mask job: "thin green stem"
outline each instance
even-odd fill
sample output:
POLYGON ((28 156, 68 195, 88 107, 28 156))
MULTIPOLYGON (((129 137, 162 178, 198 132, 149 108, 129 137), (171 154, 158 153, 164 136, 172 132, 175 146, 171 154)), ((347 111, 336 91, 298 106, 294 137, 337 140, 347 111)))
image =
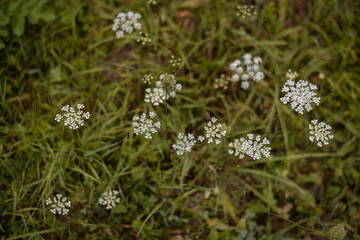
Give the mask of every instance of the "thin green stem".
POLYGON ((299 224, 288 219, 274 213, 266 211, 263 210, 262 212, 275 216, 291 223, 305 230, 314 232, 321 233, 322 235, 323 231, 318 230, 305 227, 299 224))
MULTIPOLYGON (((311 142, 304 152, 302 154, 299 160, 297 161, 301 161, 302 160, 305 153, 309 150, 313 143, 314 142, 311 142)), ((292 163, 297 159, 295 159, 292 161, 291 161, 287 159, 286 162, 289 166, 290 163, 292 163)))
POLYGON ((301 161, 304 155, 309 149, 312 145, 314 143, 312 142, 311 142, 304 152, 302 154, 300 159, 298 160, 301 161))
POLYGON ((166 109, 166 117, 165 126, 166 134, 167 146, 168 144, 168 133, 167 122, 168 114, 167 99, 167 90, 166 92, 166 96, 165 97, 166 101, 165 105, 166 109))
POLYGON ((166 101, 165 104, 166 118, 165 125, 166 137, 165 135, 167 144, 165 151, 165 158, 168 152, 169 145, 168 138, 168 130, 167 126, 168 118, 168 108, 167 104, 168 106, 167 100, 168 102, 167 96, 168 90, 166 87, 165 100, 166 101))
MULTIPOLYGON (((82 162, 83 160, 81 159, 80 152, 80 137, 78 131, 76 131, 77 140, 78 152, 79 161, 78 164, 79 169, 82 169, 83 162, 82 162)), ((80 172, 78 172, 77 187, 77 191, 78 191, 80 179, 80 172)), ((76 148, 75 151, 76 153, 76 148)))

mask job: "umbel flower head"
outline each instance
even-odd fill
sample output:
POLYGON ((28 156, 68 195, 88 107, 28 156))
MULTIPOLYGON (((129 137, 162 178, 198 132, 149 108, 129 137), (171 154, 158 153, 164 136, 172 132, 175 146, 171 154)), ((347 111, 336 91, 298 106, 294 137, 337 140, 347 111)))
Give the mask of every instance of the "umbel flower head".
POLYGON ((189 133, 186 135, 183 133, 179 133, 178 136, 178 138, 175 145, 174 143, 172 146, 175 151, 176 151, 177 155, 182 155, 186 152, 191 152, 193 146, 195 145, 196 141, 194 135, 189 133))
POLYGON ((217 120, 215 117, 211 117, 211 119, 204 128, 205 132, 205 136, 199 136, 198 139, 201 143, 202 142, 206 139, 208 139, 207 143, 210 143, 215 142, 215 144, 220 144, 222 141, 222 136, 224 137, 228 131, 226 126, 225 124, 217 123, 216 124, 217 120))
POLYGON ((284 104, 291 103, 291 107, 296 111, 294 112, 298 112, 303 115, 304 107, 308 112, 312 110, 311 102, 312 103, 314 103, 318 105, 320 104, 320 97, 315 97, 317 96, 317 92, 313 91, 318 89, 316 85, 307 82, 303 80, 300 80, 296 82, 289 78, 281 90, 286 93, 286 95, 280 99, 284 104))
POLYGON ((156 86, 155 88, 149 88, 145 89, 146 93, 144 101, 149 102, 156 106, 172 97, 174 98, 176 96, 176 92, 181 91, 182 87, 182 85, 181 84, 177 84, 173 74, 163 74, 159 76, 159 81, 155 82, 156 86))
POLYGON ((90 113, 88 112, 84 113, 81 109, 85 108, 86 107, 82 104, 77 104, 77 109, 78 109, 77 113, 76 111, 73 107, 69 107, 69 105, 64 106, 61 110, 65 112, 61 115, 62 114, 57 114, 55 119, 58 123, 59 122, 64 118, 65 118, 64 123, 64 125, 69 127, 71 129, 76 129, 80 127, 78 126, 83 126, 84 122, 83 118, 87 119, 90 117, 90 113))
POLYGON ((262 59, 258 56, 254 57, 251 54, 247 53, 243 55, 243 59, 242 60, 238 59, 233 62, 229 65, 230 70, 231 70, 236 73, 232 74, 231 81, 233 82, 237 82, 241 80, 241 87, 244 89, 248 89, 250 85, 249 81, 252 80, 256 82, 256 83, 259 82, 264 79, 265 75, 264 74, 260 69, 260 64, 262 63, 262 59))
POLYGON ((239 5, 236 7, 237 11, 236 15, 244 19, 252 17, 257 15, 257 13, 254 5, 239 5))
POLYGON ((344 240, 346 238, 347 232, 347 231, 344 224, 342 223, 340 223, 336 225, 324 230, 325 235, 331 240, 344 240))
POLYGON ((134 29, 139 30, 141 30, 142 26, 138 21, 141 17, 142 16, 138 13, 134 13, 130 11, 131 12, 125 13, 121 12, 117 14, 117 16, 114 20, 113 27, 112 25, 112 30, 116 32, 117 39, 118 38, 123 38, 125 33, 131 34, 134 30, 134 29))
POLYGON ((220 77, 221 78, 216 78, 215 81, 215 88, 224 88, 225 90, 228 89, 228 85, 230 81, 230 77, 225 76, 225 74, 221 74, 220 77))
POLYGON ((50 205, 51 203, 51 207, 50 211, 54 214, 60 214, 65 215, 70 211, 65 207, 71 207, 71 203, 69 200, 68 202, 65 196, 63 199, 61 194, 56 194, 56 198, 55 196, 52 201, 49 197, 46 201, 46 205, 50 205))
POLYGON ((148 0, 148 4, 154 5, 158 4, 158 0, 148 0))
POLYGON ((310 133, 309 131, 310 136, 309 137, 310 141, 314 142, 315 139, 319 147, 323 147, 324 145, 328 145, 329 143, 328 141, 332 139, 334 137, 333 136, 330 130, 331 130, 331 126, 328 125, 323 122, 319 122, 318 124, 318 120, 314 119, 314 121, 313 119, 309 125, 309 127, 310 133))
POLYGON ((260 135, 257 135, 254 139, 254 134, 247 134, 248 138, 248 139, 241 138, 239 139, 235 139, 233 143, 232 141, 229 145, 232 149, 229 150, 229 154, 237 156, 241 159, 245 157, 245 155, 249 156, 254 160, 258 160, 263 156, 267 158, 271 157, 270 156, 270 152, 271 148, 266 146, 270 144, 269 140, 265 137, 262 141, 260 135))
POLYGON ((156 133, 157 131, 160 127, 160 122, 154 122, 153 119, 154 118, 157 116, 156 113, 150 111, 148 115, 148 117, 146 113, 141 113, 143 114, 139 117, 140 116, 135 116, 133 117, 133 121, 134 133, 137 135, 141 134, 145 134, 145 138, 150 139, 152 139, 152 134, 156 133))
POLYGON ((149 38, 149 34, 141 32, 140 32, 136 41, 142 44, 143 45, 150 45, 152 41, 150 37, 149 38))
POLYGON ((292 71, 292 69, 289 69, 286 74, 286 77, 289 79, 296 79, 298 77, 298 73, 296 71, 292 71))
POLYGON ((173 56, 172 54, 169 64, 170 62, 170 66, 174 68, 179 67, 181 65, 182 59, 180 58, 175 58, 174 54, 173 56))
POLYGON ((145 74, 142 79, 142 82, 146 84, 150 84, 154 78, 152 75, 153 74, 145 74))
POLYGON ((118 191, 112 190, 114 191, 110 191, 103 193, 102 198, 100 196, 99 200, 99 204, 103 205, 105 206, 106 204, 106 209, 111 209, 111 208, 116 206, 117 205, 115 204, 120 202, 120 198, 116 196, 120 193, 118 191))

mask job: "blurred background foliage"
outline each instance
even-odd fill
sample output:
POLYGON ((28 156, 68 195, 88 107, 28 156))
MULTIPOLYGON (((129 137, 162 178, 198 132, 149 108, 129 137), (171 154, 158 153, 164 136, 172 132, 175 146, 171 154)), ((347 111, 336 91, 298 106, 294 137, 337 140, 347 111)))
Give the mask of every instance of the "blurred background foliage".
POLYGON ((330 229, 342 223, 348 233, 345 239, 359 239, 360 205, 360 153, 359 148, 360 126, 360 76, 359 53, 360 8, 358 0, 281 0, 273 1, 185 0, 161 1, 156 5, 149 5, 146 0, 65 0, 57 1, 35 0, 0 0, 0 112, 0 210, 0 235, 2 239, 146 239, 277 239, 338 239, 330 229), (171 71, 183 86, 182 92, 168 103, 168 136, 164 128, 150 141, 134 135, 131 122, 133 115, 153 109, 165 125, 165 106, 153 107, 143 101, 146 86, 140 80, 145 73, 157 75, 171 71), (245 91, 235 84, 224 90, 214 89, 214 78, 230 73, 227 65, 247 52, 264 58, 265 80, 245 91), (300 78, 318 85, 322 103, 311 112, 300 115, 279 101, 288 68, 298 71, 300 78), (199 134, 211 115, 232 128, 231 136, 221 146, 199 145, 188 156, 178 157, 170 146, 180 130, 199 134), (227 154, 226 144, 231 140, 252 132, 271 138, 272 158, 258 161, 240 160, 227 154), (112 22, 118 11, 142 13, 143 30, 152 40, 151 44, 142 45, 136 41, 136 34, 118 40, 111 30, 112 22), (82 128, 73 132, 53 120, 63 105, 84 103, 91 116, 82 128), (304 153, 309 144, 307 126, 314 117, 333 126, 334 140, 324 148, 312 147, 304 153), (45 199, 61 192, 73 202, 69 215, 53 216, 45 205, 45 199), (110 211, 98 205, 98 198, 108 189, 121 190, 121 203, 110 211), (243 19, 236 16, 236 7, 240 4, 254 4, 258 14, 255 18, 243 19), (183 60, 181 65, 174 69, 169 63, 172 55, 183 60))
MULTIPOLYGON (((47 0, 12 0, 10 1, 6 1, 0 5, 0 38, 11 38, 15 36, 19 37, 24 34, 25 26, 26 22, 33 24, 37 23, 40 19, 47 22, 54 20, 56 17, 54 10, 51 6, 44 5, 49 1, 47 0), (10 35, 10 28, 12 33, 10 35)), ((4 40, 0 39, 0 49, 3 49, 5 46, 4 40)))

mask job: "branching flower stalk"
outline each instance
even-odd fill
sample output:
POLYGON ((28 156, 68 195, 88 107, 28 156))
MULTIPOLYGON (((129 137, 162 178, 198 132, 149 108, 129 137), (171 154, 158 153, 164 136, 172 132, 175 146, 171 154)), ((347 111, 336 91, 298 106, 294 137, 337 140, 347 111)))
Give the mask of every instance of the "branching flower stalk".
POLYGON ((176 84, 176 82, 174 76, 174 75, 166 73, 162 75, 161 74, 160 79, 161 83, 165 90, 165 112, 166 116, 165 123, 165 131, 166 133, 167 149, 169 145, 168 138, 168 129, 167 125, 168 119, 168 102, 167 100, 168 96, 168 92, 174 88, 176 84))

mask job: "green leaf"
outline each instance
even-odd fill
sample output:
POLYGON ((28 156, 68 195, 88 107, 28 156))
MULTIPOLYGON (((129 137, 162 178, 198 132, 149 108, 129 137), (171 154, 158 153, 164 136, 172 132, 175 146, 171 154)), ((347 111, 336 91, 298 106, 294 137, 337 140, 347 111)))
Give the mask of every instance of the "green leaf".
POLYGON ((12 31, 15 36, 21 36, 23 34, 25 25, 25 17, 21 15, 19 16, 14 16, 12 19, 12 31))
POLYGON ((124 205, 120 204, 118 205, 115 207, 114 207, 112 211, 117 214, 126 213, 127 211, 127 209, 124 205))
POLYGON ((0 37, 7 37, 9 34, 9 32, 7 28, 0 28, 0 37))
POLYGON ((5 47, 5 46, 4 42, 0 39, 0 49, 6 48, 5 47))
POLYGON ((326 194, 324 195, 327 197, 331 197, 329 198, 336 196, 341 190, 342 189, 338 186, 334 185, 330 185, 330 186, 327 190, 326 194))
POLYGON ((4 26, 8 24, 9 24, 10 20, 10 15, 5 13, 3 10, 0 10, 0 26, 4 26))
POLYGON ((133 179, 136 180, 144 178, 145 172, 146 172, 146 168, 138 167, 137 167, 133 169, 132 176, 133 179))
POLYGON ((54 20, 56 17, 56 16, 52 8, 48 7, 44 7, 46 8, 43 8, 38 12, 39 18, 47 22, 50 21, 54 20))
POLYGON ((221 195, 222 197, 222 203, 224 208, 224 212, 225 210, 231 217, 235 222, 237 220, 236 215, 235 207, 233 205, 230 198, 227 194, 223 192, 221 195))
POLYGON ((142 221, 140 220, 133 220, 132 223, 133 228, 136 229, 140 229, 142 225, 142 221))
POLYGON ((24 1, 22 0, 11 0, 13 1, 9 1, 8 10, 8 12, 13 13, 18 14, 20 13, 16 10, 20 10, 22 2, 24 1))
POLYGON ((211 228, 209 235, 207 236, 207 240, 218 240, 219 238, 219 234, 217 230, 213 228, 212 230, 211 228))
POLYGON ((25 14, 26 15, 33 11, 37 8, 40 7, 44 4, 45 4, 46 0, 45 1, 33 0, 25 0, 27 1, 22 4, 22 10, 25 14))
POLYGON ((33 24, 37 23, 37 22, 39 19, 39 15, 31 13, 27 16, 27 17, 30 23, 33 24))

